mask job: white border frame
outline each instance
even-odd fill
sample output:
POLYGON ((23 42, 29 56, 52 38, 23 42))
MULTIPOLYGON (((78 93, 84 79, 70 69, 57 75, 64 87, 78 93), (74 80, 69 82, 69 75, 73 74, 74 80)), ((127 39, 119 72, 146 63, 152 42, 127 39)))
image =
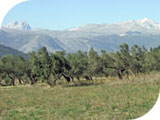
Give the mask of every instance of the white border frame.
MULTIPOLYGON (((11 8, 12 8, 16 5, 22 2, 29 1, 27 0, 0 0, 0 27, 1 29, 1 25, 3 20, 5 16, 11 8)), ((159 93, 159 97, 156 103, 150 111, 143 116, 139 118, 135 119, 136 120, 160 120, 160 95, 159 93)))

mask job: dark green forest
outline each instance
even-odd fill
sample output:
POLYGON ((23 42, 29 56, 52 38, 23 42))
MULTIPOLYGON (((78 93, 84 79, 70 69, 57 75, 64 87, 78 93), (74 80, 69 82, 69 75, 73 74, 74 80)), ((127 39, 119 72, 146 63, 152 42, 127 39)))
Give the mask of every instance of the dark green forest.
POLYGON ((25 58, 23 55, 18 56, 10 55, 3 56, 0 60, 0 82, 2 86, 15 85, 16 78, 20 84, 29 84, 33 85, 39 82, 46 83, 51 86, 55 86, 57 81, 64 79, 68 82, 75 81, 80 81, 82 78, 88 81, 92 81, 94 77, 117 77, 122 80, 125 76, 128 80, 130 75, 138 76, 140 74, 148 74, 153 71, 160 71, 160 47, 154 48, 147 50, 144 46, 142 47, 135 45, 130 47, 125 43, 120 45, 120 49, 115 52, 108 52, 102 49, 100 55, 92 48, 87 52, 78 51, 75 53, 67 53, 64 51, 57 51, 54 53, 49 53, 45 47, 41 48, 38 52, 29 53, 29 58, 25 58))

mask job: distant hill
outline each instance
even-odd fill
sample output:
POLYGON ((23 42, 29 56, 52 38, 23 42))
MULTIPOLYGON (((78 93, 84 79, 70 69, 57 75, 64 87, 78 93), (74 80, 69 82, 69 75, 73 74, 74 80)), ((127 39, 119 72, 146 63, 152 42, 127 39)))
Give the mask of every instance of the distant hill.
POLYGON ((28 55, 21 52, 17 50, 13 49, 9 47, 3 46, 5 45, 0 45, 0 58, 4 56, 5 55, 12 55, 17 56, 21 55, 25 57, 25 58, 29 56, 28 55))

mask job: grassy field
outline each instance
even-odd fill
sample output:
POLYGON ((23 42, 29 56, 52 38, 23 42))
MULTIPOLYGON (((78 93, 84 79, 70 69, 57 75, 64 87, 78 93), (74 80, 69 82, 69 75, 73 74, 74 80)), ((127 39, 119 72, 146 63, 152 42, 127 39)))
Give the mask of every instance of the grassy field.
POLYGON ((157 100, 160 86, 160 73, 154 73, 150 75, 142 75, 137 78, 131 78, 129 81, 125 80, 117 80, 114 78, 110 78, 106 80, 104 79, 98 79, 93 82, 69 83, 63 83, 63 85, 59 85, 53 88, 51 88, 44 84, 38 84, 34 86, 26 85, 17 86, 13 87, 0 87, 0 120, 124 120, 133 119, 141 116, 148 112, 153 106, 157 100))

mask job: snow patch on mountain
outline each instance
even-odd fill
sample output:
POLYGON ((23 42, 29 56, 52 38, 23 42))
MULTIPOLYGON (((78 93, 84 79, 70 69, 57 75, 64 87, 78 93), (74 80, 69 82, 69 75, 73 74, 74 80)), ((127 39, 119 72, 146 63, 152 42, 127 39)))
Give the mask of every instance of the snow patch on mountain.
POLYGON ((142 33, 143 34, 159 34, 160 32, 160 24, 157 23, 151 19, 147 18, 143 18, 145 19, 136 20, 132 20, 121 22, 110 24, 89 24, 85 25, 75 28, 68 29, 68 31, 78 31, 89 32, 102 33, 110 35, 113 34, 122 35, 129 31, 138 31, 142 33))
POLYGON ((147 18, 143 18, 145 19, 137 20, 137 22, 138 24, 148 29, 160 29, 160 24, 157 23, 151 19, 147 18))
POLYGON ((6 28, 12 29, 21 30, 27 31, 31 30, 31 28, 29 24, 27 22, 23 21, 16 21, 12 22, 6 25, 6 28))

